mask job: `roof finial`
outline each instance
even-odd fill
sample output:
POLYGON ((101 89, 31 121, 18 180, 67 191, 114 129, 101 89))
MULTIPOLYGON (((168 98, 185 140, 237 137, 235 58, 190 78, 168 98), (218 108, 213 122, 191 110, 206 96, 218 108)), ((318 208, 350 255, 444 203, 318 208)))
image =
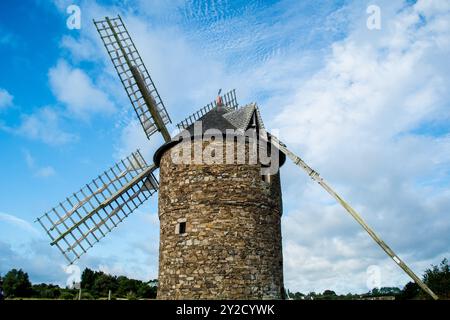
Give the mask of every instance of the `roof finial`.
POLYGON ((223 101, 221 96, 220 96, 222 89, 219 89, 216 99, 215 103, 216 102, 217 109, 220 110, 220 107, 224 106, 223 105, 223 101))

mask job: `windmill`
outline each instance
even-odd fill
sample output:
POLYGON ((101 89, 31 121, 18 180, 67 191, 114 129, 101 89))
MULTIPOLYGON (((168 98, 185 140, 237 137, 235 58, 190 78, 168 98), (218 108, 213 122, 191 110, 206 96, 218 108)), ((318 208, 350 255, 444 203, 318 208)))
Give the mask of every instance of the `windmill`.
MULTIPOLYGON (((154 172, 159 166, 159 160, 154 164, 148 164, 138 149, 127 157, 119 161, 83 187, 36 220, 40 224, 51 239, 51 245, 58 248, 71 265, 116 227, 136 209, 161 188, 154 172)), ((177 143, 170 135, 166 126, 172 122, 155 85, 120 16, 113 18, 106 17, 102 20, 94 21, 97 30, 143 129, 148 139, 158 131, 163 137, 166 145, 173 145, 177 143)), ((393 251, 364 221, 360 215, 344 200, 312 169, 299 157, 292 152, 274 135, 267 133, 263 137, 267 143, 289 158, 332 196, 363 228, 382 249, 426 292, 435 299, 438 298, 393 251)), ((219 90, 217 99, 181 121, 177 126, 181 131, 191 129, 197 122, 213 116, 229 124, 234 123, 234 127, 239 127, 245 117, 247 127, 251 122, 263 124, 256 104, 240 108, 237 102, 235 89, 221 96, 219 90)), ((178 218, 175 232, 180 236, 186 233, 186 221, 178 218)), ((258 276, 249 275, 249 281, 253 281, 258 276)))

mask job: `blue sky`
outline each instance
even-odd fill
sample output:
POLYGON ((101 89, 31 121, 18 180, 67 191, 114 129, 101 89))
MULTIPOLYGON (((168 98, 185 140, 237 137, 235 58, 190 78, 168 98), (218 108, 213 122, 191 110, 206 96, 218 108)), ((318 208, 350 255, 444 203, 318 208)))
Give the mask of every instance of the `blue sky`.
MULTIPOLYGON (((449 172, 450 167, 449 100, 450 1, 300 1, 51 1, 2 1, 0 9, 0 274, 18 266, 29 272, 33 281, 48 281, 64 284, 69 276, 63 270, 64 261, 33 220, 121 158, 140 147, 148 161, 162 140, 157 138, 149 142, 144 137, 92 23, 92 19, 121 14, 175 123, 211 100, 218 89, 236 88, 240 104, 257 101, 267 128, 279 130, 283 140, 314 167, 354 205, 379 233, 418 273, 449 254, 450 214, 449 172), (68 30, 66 7, 73 3, 81 8, 81 30, 68 30), (381 30, 368 30, 366 7, 376 3, 381 9, 381 30)), ((408 279, 334 202, 295 167, 288 163, 282 170, 284 202, 283 232, 286 288, 303 292, 335 289, 339 292, 367 291, 368 268, 375 265, 380 272, 382 285, 403 285, 408 279)), ((155 197, 132 215, 128 220, 81 259, 79 265, 144 279, 157 277, 158 235, 157 202, 155 197)))

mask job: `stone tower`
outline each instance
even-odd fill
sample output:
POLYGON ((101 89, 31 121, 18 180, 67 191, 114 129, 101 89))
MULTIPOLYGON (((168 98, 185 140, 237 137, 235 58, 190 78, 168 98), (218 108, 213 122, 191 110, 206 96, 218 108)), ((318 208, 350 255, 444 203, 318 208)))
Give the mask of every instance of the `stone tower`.
MULTIPOLYGON (((158 299, 280 299, 284 297, 281 227, 282 204, 279 171, 268 174, 262 174, 262 162, 258 160, 251 162, 250 138, 242 140, 245 146, 245 163, 239 162, 238 157, 232 158, 232 163, 225 161, 227 148, 218 137, 231 129, 237 132, 252 131, 258 132, 264 127, 257 107, 252 104, 236 110, 220 107, 209 112, 185 130, 184 134, 189 133, 189 138, 178 141, 180 135, 158 149, 154 157, 155 163, 160 166, 159 212, 160 226, 159 274, 158 299), (213 156, 223 150, 223 162, 216 160, 183 163, 175 156, 181 149, 195 159, 195 154, 205 154, 207 147, 214 147, 213 156), (198 150, 194 145, 197 140, 201 146, 198 150), (215 134, 215 138, 207 137, 215 134)), ((285 156, 277 151, 279 155, 279 166, 285 162, 285 156)), ((233 140, 233 150, 237 150, 237 138, 233 140)))

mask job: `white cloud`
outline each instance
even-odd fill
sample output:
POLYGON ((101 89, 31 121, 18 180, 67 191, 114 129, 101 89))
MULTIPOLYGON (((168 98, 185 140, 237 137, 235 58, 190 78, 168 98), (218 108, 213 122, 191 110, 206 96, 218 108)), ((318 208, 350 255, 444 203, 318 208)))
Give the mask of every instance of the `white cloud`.
POLYGON ((53 4, 55 5, 57 9, 64 13, 66 13, 66 11, 67 7, 73 4, 73 1, 69 0, 52 0, 53 4))
POLYGON ((4 28, 1 25, 0 28, 0 46, 2 46, 14 48, 19 44, 19 39, 17 35, 4 28))
POLYGON ((28 150, 23 150, 23 152, 26 164, 28 168, 34 172, 34 176, 42 178, 45 178, 50 177, 55 175, 56 173, 55 169, 51 166, 47 166, 39 167, 36 166, 36 162, 34 158, 28 150))
POLYGON ((7 107, 11 106, 13 102, 13 97, 7 90, 0 88, 0 110, 7 107))
POLYGON ((27 138, 41 141, 47 144, 57 146, 76 141, 78 137, 62 130, 60 126, 60 117, 56 111, 49 107, 42 107, 32 114, 24 115, 22 117, 22 123, 18 128, 9 130, 27 138))
POLYGON ((97 113, 110 114, 115 110, 114 105, 109 99, 108 96, 94 85, 88 75, 83 70, 76 68, 72 68, 65 60, 60 60, 57 65, 49 70, 49 79, 51 88, 57 99, 66 105, 69 112, 77 116, 83 117, 87 117, 93 113, 97 113))
POLYGON ((47 178, 46 177, 54 176, 56 173, 55 169, 51 166, 40 167, 36 172, 36 176, 39 177, 47 178))
POLYGON ((25 162, 27 166, 30 170, 34 172, 34 176, 41 178, 45 178, 50 177, 55 175, 56 173, 55 169, 51 166, 46 166, 40 167, 36 166, 36 162, 34 158, 28 150, 23 150, 23 151, 25 162))
POLYGON ((144 157, 148 163, 152 163, 152 157, 157 148, 163 143, 163 139, 159 133, 155 133, 151 140, 149 141, 146 136, 141 125, 138 120, 133 119, 123 126, 116 144, 115 154, 114 157, 118 159, 121 159, 129 155, 133 152, 139 149, 144 157))
MULTIPOLYGON (((354 17, 351 32, 344 40, 335 42, 326 56, 311 51, 300 57, 298 52, 270 55, 246 67, 233 74, 232 68, 226 72, 225 63, 216 60, 220 55, 202 56, 202 51, 173 29, 148 31, 148 25, 140 18, 126 16, 127 25, 164 98, 173 117, 171 106, 191 104, 196 101, 207 100, 205 92, 214 92, 216 87, 227 85, 237 87, 240 98, 262 93, 266 98, 265 115, 280 114, 274 119, 265 117, 268 127, 278 128, 288 143, 336 185, 337 189, 355 206, 382 237, 420 274, 429 263, 445 256, 450 226, 442 221, 449 220, 445 208, 448 204, 439 185, 446 182, 450 138, 445 136, 417 135, 409 132, 424 124, 449 118, 447 85, 449 72, 446 60, 448 56, 446 17, 428 17, 433 23, 417 30, 418 12, 401 11, 402 3, 384 3, 382 7, 384 25, 379 34, 370 34, 365 27, 365 7, 354 17), (440 179, 438 183, 423 188, 418 181, 440 179), (190 75, 180 80, 176 74, 190 75), (424 227, 428 230, 425 235, 419 231, 424 227)), ((367 266, 378 265, 383 273, 383 285, 402 285, 409 280, 344 211, 317 185, 311 184, 299 169, 288 163, 282 171, 285 213, 283 223, 286 287, 302 291, 334 289, 339 292, 366 291, 367 266)), ((137 140, 134 135, 140 129, 136 124, 125 127, 119 145, 124 146, 137 140)), ((175 110, 175 115, 179 118, 187 113, 175 110)))
POLYGON ((13 215, 1 212, 0 213, 0 221, 10 224, 23 230, 27 232, 32 235, 38 235, 39 233, 28 221, 24 220, 13 215))
POLYGON ((23 150, 23 152, 26 164, 28 168, 34 168, 35 164, 35 160, 34 158, 28 150, 23 150))
MULTIPOLYGON (((415 6, 401 10, 401 3, 381 5, 384 25, 379 33, 371 33, 363 27, 355 30, 345 39, 334 44, 323 68, 297 89, 291 103, 286 106, 271 125, 280 129, 284 141, 335 186, 338 191, 354 205, 374 228, 419 275, 429 262, 441 259, 447 254, 450 230, 448 208, 448 174, 450 145, 449 122, 450 95, 447 89, 450 78, 448 59, 450 52, 450 14, 448 5, 442 6, 442 2, 418 1, 415 6), (437 134, 431 129, 434 123, 442 123, 447 130, 437 134)), ((342 208, 326 200, 331 198, 318 186, 302 178, 297 181, 302 172, 288 164, 282 173, 287 211, 282 225, 286 241, 284 252, 286 260, 286 287, 303 291, 336 288, 340 293, 349 290, 364 291, 367 277, 365 270, 370 264, 377 264, 387 273, 384 285, 400 285, 409 280, 382 252, 342 208)))
MULTIPOLYGON (((217 19, 200 32, 196 29, 190 33, 177 26, 157 27, 143 17, 124 12, 124 20, 174 120, 180 119, 209 100, 219 87, 237 87, 241 104, 260 96, 267 127, 279 129, 286 143, 326 177, 418 274, 447 254, 450 231, 448 181, 450 138, 447 132, 436 134, 429 128, 443 122, 447 128, 450 116, 448 87, 450 73, 449 56, 449 22, 448 3, 441 1, 419 1, 411 10, 399 1, 378 1, 382 11, 382 31, 367 31, 365 5, 355 1, 349 13, 332 12, 330 20, 313 17, 304 20, 277 7, 283 22, 272 26, 251 25, 251 17, 237 15, 242 24, 233 24, 218 11, 217 19), (349 34, 329 47, 327 42, 320 38, 318 50, 306 50, 303 43, 316 39, 315 32, 325 36, 348 29, 349 34), (290 33, 289 41, 297 43, 289 49, 276 41, 290 33), (226 58, 235 54, 245 58, 230 61, 226 58)), ((341 293, 366 291, 367 267, 377 265, 381 268, 383 277, 382 285, 401 285, 410 280, 384 254, 349 216, 318 186, 314 184, 297 168, 288 162, 282 170, 284 201, 283 233, 286 288, 303 292, 333 289, 341 293)), ((88 112, 86 88, 97 90, 84 72, 61 62, 54 69, 62 75, 53 87, 55 94, 73 112, 88 112), (80 87, 83 98, 78 97, 79 90, 67 85, 66 78, 80 79, 89 84, 80 87)), ((129 112, 126 117, 120 116, 121 137, 115 148, 120 158, 137 148, 149 145, 137 121, 130 122, 129 112)), ((62 44, 77 59, 95 60, 90 33, 80 34, 90 39, 65 39, 62 44)), ((130 266, 125 258, 92 258, 92 266, 108 262, 110 270, 123 272, 143 265, 157 271, 157 256, 152 256, 152 260, 139 261, 130 266)), ((110 62, 103 51, 108 78, 101 86, 110 88, 118 81, 110 62)), ((83 7, 83 15, 99 18, 112 8, 83 7)), ((129 253, 129 246, 123 245, 123 237, 114 234, 110 247, 121 244, 120 252, 129 253)), ((204 19, 200 7, 197 13, 186 11, 185 23, 204 19)), ((116 86, 108 93, 118 99, 125 96, 116 86)), ((97 257, 107 246, 90 252, 86 257, 97 257)), ((123 227, 123 234, 131 230, 136 234, 134 227, 123 227)), ((164 17, 174 18, 161 7, 164 17)), ((103 106, 107 98, 97 98, 103 106)), ((141 252, 150 252, 149 248, 141 248, 141 252)), ((256 16, 257 20, 264 21, 264 17, 256 16)), ((124 104, 130 113, 132 107, 124 104)))
MULTIPOLYGON (((21 268, 29 274, 31 283, 51 283, 58 284, 64 288, 66 285, 66 280, 69 275, 65 274, 64 270, 61 266, 66 264, 59 252, 54 248, 50 246, 47 240, 32 238, 28 238, 25 243, 19 246, 11 245, 11 241, 7 239, 0 239, 0 274, 4 274, 13 268, 21 268)), ((22 237, 26 238, 23 234, 22 237)))
POLYGON ((97 59, 100 55, 99 49, 103 48, 96 47, 89 38, 85 38, 77 39, 71 36, 65 35, 61 40, 61 47, 67 49, 76 60, 93 60, 97 59))
MULTIPOLYGON (((115 275, 125 275, 131 278, 147 281, 156 277, 157 269, 152 265, 157 259, 157 250, 149 255, 148 252, 142 254, 141 249, 135 249, 136 243, 130 243, 119 249, 121 253, 117 254, 118 246, 113 244, 106 248, 104 240, 89 251, 90 255, 84 255, 75 265, 75 269, 70 269, 65 272, 67 262, 57 248, 49 245, 50 240, 46 237, 41 229, 30 232, 23 226, 22 220, 10 215, 3 216, 0 212, 0 222, 7 221, 9 226, 7 232, 0 234, 0 274, 4 274, 12 268, 21 268, 28 273, 33 283, 52 283, 65 287, 69 279, 78 275, 75 271, 79 268, 81 272, 87 267, 96 270, 102 270, 115 275), (12 237, 20 238, 20 240, 12 241, 12 237), (10 219, 15 223, 9 223, 10 219), (110 254, 105 254, 106 250, 110 254)), ((145 237, 147 241, 154 242, 154 238, 145 237)), ((127 235, 122 233, 119 238, 123 239, 127 235)), ((147 225, 140 224, 142 229, 147 225)), ((123 242, 118 239, 118 243, 123 242)))

